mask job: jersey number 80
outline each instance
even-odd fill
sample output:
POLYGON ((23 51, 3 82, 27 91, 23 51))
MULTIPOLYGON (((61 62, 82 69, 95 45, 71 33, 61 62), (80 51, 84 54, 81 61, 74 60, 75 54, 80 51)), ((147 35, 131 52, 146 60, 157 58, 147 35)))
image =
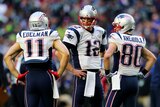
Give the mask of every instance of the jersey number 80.
POLYGON ((137 46, 139 45, 135 46, 131 45, 133 44, 123 44, 122 50, 121 63, 124 65, 130 66, 131 64, 135 66, 136 67, 140 67, 140 63, 141 51, 143 47, 141 46, 137 46))

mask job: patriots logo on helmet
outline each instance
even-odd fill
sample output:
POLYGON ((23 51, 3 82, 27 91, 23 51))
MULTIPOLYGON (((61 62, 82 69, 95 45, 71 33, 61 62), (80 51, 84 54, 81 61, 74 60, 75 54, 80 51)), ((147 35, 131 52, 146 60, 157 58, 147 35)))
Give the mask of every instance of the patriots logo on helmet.
POLYGON ((92 6, 92 10, 95 11, 96 10, 95 7, 92 6))
POLYGON ((122 18, 128 18, 129 20, 130 17, 126 15, 120 15, 117 17, 122 18))
POLYGON ((119 18, 124 18, 126 16, 122 15, 119 15, 119 18))

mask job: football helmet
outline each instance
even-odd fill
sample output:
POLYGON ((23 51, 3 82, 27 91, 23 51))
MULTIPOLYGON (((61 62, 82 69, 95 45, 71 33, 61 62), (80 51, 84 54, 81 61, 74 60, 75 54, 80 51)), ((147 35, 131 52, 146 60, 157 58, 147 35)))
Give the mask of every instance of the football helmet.
POLYGON ((32 30, 43 30, 48 28, 49 27, 49 23, 48 18, 45 13, 38 11, 33 13, 32 13, 30 17, 29 18, 29 29, 32 30))
POLYGON ((128 31, 131 31, 135 29, 135 21, 133 17, 129 14, 125 13, 123 13, 118 15, 117 15, 112 23, 113 27, 114 27, 113 30, 115 32, 124 33, 128 31))
POLYGON ((94 25, 96 24, 97 14, 97 10, 91 5, 86 5, 83 7, 82 8, 79 12, 79 17, 78 17, 80 25, 86 29, 89 30, 91 30, 94 25))

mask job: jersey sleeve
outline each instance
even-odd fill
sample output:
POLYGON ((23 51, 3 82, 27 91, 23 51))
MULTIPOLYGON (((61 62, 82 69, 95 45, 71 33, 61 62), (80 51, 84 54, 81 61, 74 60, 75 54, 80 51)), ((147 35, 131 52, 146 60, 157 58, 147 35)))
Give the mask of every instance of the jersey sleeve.
POLYGON ((116 33, 111 33, 108 39, 108 43, 115 43, 118 47, 118 45, 121 40, 122 39, 120 35, 116 33))
POLYGON ((63 37, 63 42, 66 42, 75 46, 76 46, 78 40, 77 39, 77 35, 79 35, 78 31, 76 29, 72 28, 68 28, 65 32, 64 39, 63 37))
POLYGON ((17 33, 16 36, 16 42, 18 42, 19 43, 21 38, 20 33, 17 33))
POLYGON ((107 45, 107 34, 105 30, 104 33, 102 36, 102 45, 107 45))
POLYGON ((143 47, 146 47, 146 39, 142 37, 143 43, 143 47))
POLYGON ((59 33, 57 31, 53 30, 51 30, 50 33, 50 38, 51 36, 53 40, 61 39, 60 38, 59 33))

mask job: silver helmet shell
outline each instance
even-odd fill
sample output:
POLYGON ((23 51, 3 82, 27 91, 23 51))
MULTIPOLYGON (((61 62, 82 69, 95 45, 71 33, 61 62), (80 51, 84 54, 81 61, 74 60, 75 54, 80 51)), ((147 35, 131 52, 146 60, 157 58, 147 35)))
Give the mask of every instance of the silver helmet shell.
POLYGON ((41 30, 48 29, 49 25, 48 17, 47 17, 45 13, 38 11, 33 13, 32 13, 30 17, 29 18, 29 29, 32 30, 41 30))
POLYGON ((134 19, 131 15, 126 13, 122 13, 122 14, 117 15, 114 20, 112 24, 114 27, 115 30, 117 26, 117 29, 119 26, 120 29, 116 32, 124 33, 128 31, 131 31, 135 29, 135 20, 134 19))
POLYGON ((80 25, 86 29, 87 29, 94 26, 96 24, 96 20, 98 15, 97 14, 97 10, 91 5, 86 5, 83 7, 82 8, 79 12, 79 21, 80 25), (90 21, 88 22, 86 21, 88 20, 84 21, 83 19, 87 19, 90 21))

